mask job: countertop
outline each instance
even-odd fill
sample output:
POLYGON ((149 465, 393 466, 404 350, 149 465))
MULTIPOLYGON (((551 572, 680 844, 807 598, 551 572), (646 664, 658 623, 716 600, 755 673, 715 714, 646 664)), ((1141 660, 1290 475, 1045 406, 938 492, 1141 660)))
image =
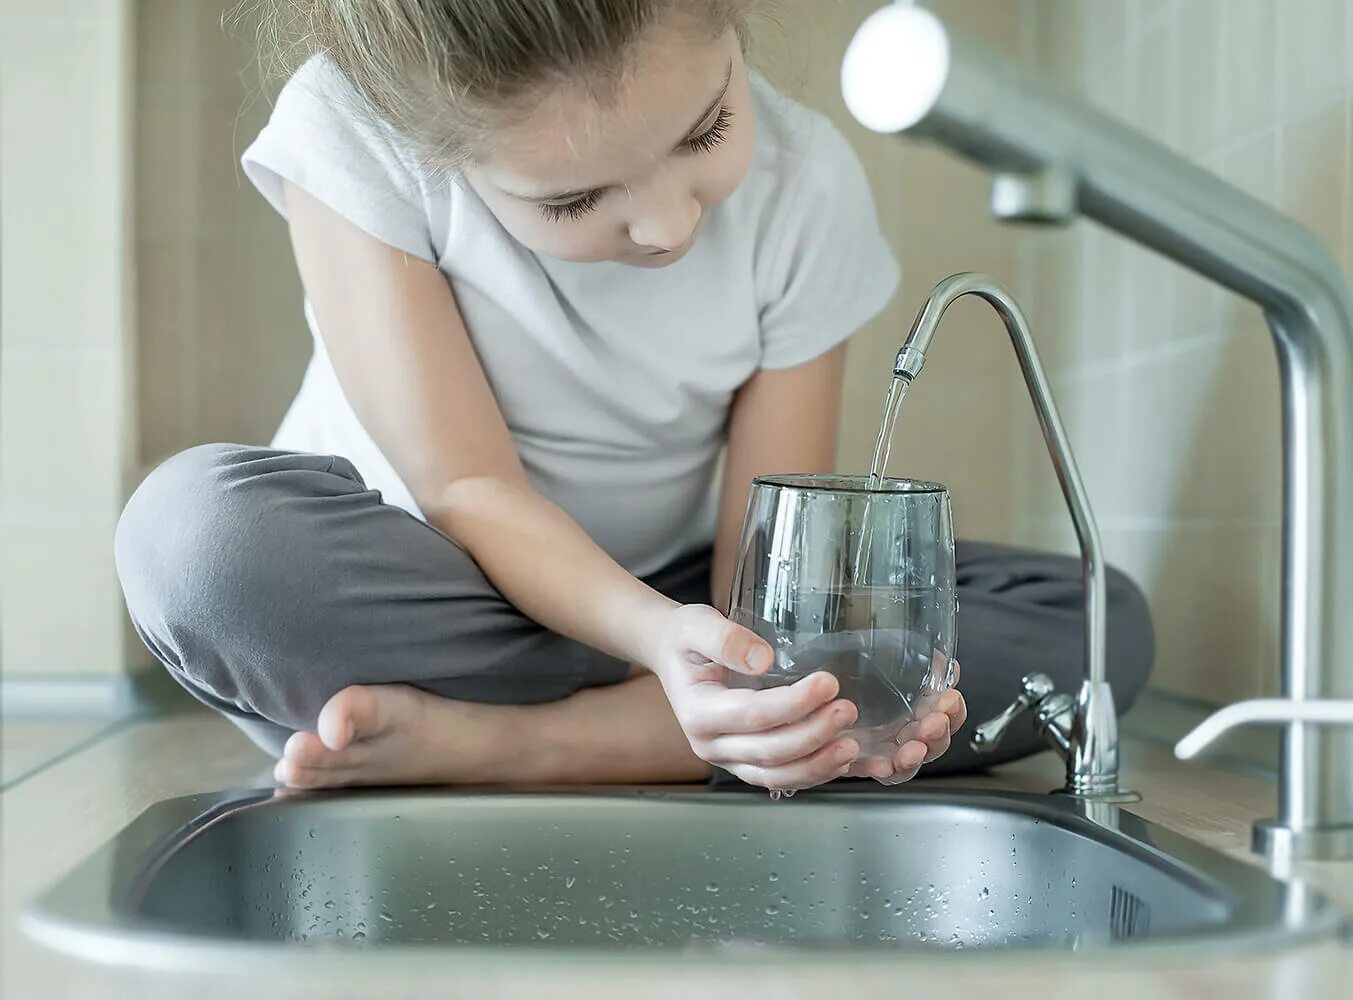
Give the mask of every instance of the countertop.
MULTIPOLYGON (((1353 948, 1334 942, 1242 955, 1162 949, 1129 950, 1111 955, 939 955, 900 966, 821 967, 798 965, 779 973, 675 956, 670 964, 516 965, 509 960, 464 968, 450 983, 446 976, 359 981, 347 969, 341 979, 312 975, 255 981, 243 970, 223 970, 211 976, 161 973, 89 965, 48 951, 25 937, 15 923, 23 906, 152 803, 165 798, 216 789, 271 786, 270 762, 223 719, 197 712, 110 726, 100 737, 11 786, 0 796, 0 886, 5 924, 0 942, 0 987, 5 998, 183 998, 198 1000, 247 994, 251 999, 367 997, 502 996, 613 998, 679 996, 756 998, 913 995, 1056 998, 1221 997, 1342 997, 1353 992, 1353 948)), ((1263 781, 1193 763, 1180 764, 1161 748, 1126 740, 1123 750, 1125 783, 1145 795, 1130 811, 1247 862, 1259 863, 1248 850, 1250 821, 1273 812, 1274 788, 1263 781)), ((1060 783, 1061 761, 1047 753, 982 776, 925 780, 924 786, 1044 791, 1060 783)), ((1303 864, 1297 872, 1353 914, 1353 864, 1303 864)))

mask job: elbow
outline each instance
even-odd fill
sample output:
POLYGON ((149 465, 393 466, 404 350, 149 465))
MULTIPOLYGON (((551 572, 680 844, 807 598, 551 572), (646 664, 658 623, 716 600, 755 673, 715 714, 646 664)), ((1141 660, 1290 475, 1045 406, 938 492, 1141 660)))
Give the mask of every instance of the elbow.
POLYGON ((524 475, 478 474, 458 477, 418 491, 415 498, 427 521, 473 555, 477 540, 483 538, 488 531, 500 531, 506 522, 510 523, 513 517, 512 511, 519 509, 522 502, 540 496, 524 475))

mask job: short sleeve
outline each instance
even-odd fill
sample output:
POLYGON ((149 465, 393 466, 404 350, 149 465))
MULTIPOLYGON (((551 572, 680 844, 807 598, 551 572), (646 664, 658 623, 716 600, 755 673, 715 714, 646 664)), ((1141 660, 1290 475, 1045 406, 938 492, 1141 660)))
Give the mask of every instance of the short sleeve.
POLYGON ((319 55, 306 62, 282 88, 267 125, 241 157, 244 172, 273 207, 285 217, 284 183, 294 184, 378 240, 421 259, 436 263, 426 187, 411 157, 331 61, 319 55))
POLYGON ((760 306, 761 368, 788 368, 814 359, 845 340, 881 311, 897 289, 901 271, 879 228, 874 204, 862 166, 847 142, 827 119, 815 114, 805 124, 810 131, 785 152, 791 174, 769 208, 775 215, 764 231, 765 246, 758 251, 757 281, 760 306))

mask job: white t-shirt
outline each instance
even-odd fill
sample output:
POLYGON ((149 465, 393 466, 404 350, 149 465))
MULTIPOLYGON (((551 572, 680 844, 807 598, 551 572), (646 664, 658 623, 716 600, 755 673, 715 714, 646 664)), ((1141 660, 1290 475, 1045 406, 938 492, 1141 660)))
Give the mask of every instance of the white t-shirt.
MULTIPOLYGON (((855 155, 830 122, 753 79, 757 137, 752 167, 734 195, 709 211, 705 229, 683 259, 653 271, 608 262, 579 264, 538 256, 509 237, 468 184, 432 180, 397 137, 374 117, 332 62, 317 56, 299 70, 281 92, 269 122, 243 156, 244 171, 275 208, 284 213, 283 181, 290 181, 377 239, 437 266, 451 284, 468 331, 529 477, 542 493, 569 513, 596 542, 631 573, 643 576, 712 539, 716 504, 711 489, 734 391, 758 370, 790 367, 811 360, 840 343, 881 310, 898 285, 898 265, 880 233, 866 179, 855 155)), ((407 487, 366 432, 343 395, 308 303, 305 311, 316 346, 302 385, 273 442, 278 448, 346 456, 386 501, 422 516, 407 487)))

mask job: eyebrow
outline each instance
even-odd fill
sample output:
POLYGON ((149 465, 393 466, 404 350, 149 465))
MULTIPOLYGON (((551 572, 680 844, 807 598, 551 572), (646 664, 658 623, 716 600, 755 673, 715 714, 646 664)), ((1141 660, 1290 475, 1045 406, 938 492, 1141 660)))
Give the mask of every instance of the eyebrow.
MULTIPOLYGON (((720 91, 700 113, 673 148, 678 149, 692 138, 698 131, 700 127, 721 105, 725 99, 731 82, 733 65, 730 59, 720 91)), ((523 195, 503 189, 505 193, 520 200, 533 203, 574 200, 610 187, 619 186, 617 181, 576 190, 565 191, 542 195, 523 195)))

